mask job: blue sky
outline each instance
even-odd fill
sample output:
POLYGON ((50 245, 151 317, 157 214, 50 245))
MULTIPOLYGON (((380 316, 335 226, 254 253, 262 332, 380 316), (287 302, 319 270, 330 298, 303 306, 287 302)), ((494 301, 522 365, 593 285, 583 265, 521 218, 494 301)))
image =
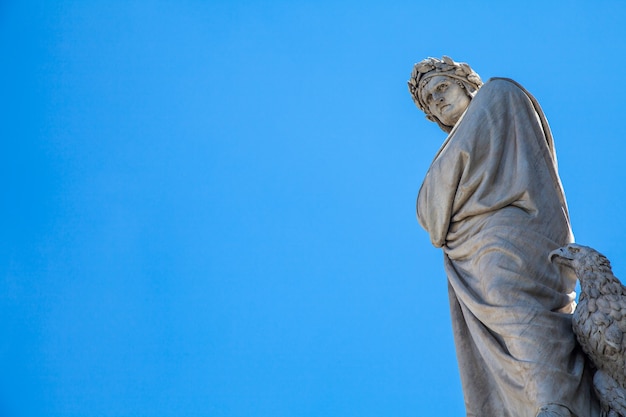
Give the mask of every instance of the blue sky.
POLYGON ((445 135, 415 108, 405 87, 414 61, 445 54, 470 64, 485 80, 495 75, 514 78, 537 96, 552 126, 576 239, 609 255, 618 276, 626 276, 623 155, 626 132, 623 107, 626 88, 621 72, 626 63, 626 5, 621 1, 501 2, 233 1, 5 1, 0 4, 2 119, 0 126, 3 178, 1 268, 0 416, 150 416, 271 417, 463 415, 463 404, 449 320, 445 278, 440 251, 432 247, 415 219, 415 200, 422 178, 445 135))

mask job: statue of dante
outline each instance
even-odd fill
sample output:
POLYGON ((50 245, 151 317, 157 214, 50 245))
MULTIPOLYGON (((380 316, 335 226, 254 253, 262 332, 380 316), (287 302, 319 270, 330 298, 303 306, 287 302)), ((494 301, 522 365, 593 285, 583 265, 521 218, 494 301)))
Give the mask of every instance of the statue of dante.
POLYGON ((519 84, 509 79, 494 78, 483 84, 478 75, 465 63, 458 63, 445 56, 441 59, 429 58, 416 64, 408 83, 410 92, 417 107, 449 134, 434 159, 422 184, 417 201, 417 219, 429 233, 432 244, 443 249, 454 335, 467 415, 474 417, 599 417, 600 409, 592 389, 589 366, 575 339, 571 325, 571 314, 575 308, 575 276, 550 263, 548 255, 551 251, 573 241, 564 193, 558 174, 553 138, 544 114, 536 100, 519 84))

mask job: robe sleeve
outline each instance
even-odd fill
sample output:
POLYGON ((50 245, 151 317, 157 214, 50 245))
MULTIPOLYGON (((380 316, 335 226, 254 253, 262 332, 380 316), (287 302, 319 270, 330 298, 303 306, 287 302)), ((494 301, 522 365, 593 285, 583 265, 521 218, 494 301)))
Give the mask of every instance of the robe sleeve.
POLYGON ((417 202, 417 215, 420 225, 429 233, 432 244, 436 247, 441 247, 445 245, 454 205, 456 193, 464 171, 469 155, 463 152, 455 154, 455 158, 436 159, 428 172, 420 190, 417 202))

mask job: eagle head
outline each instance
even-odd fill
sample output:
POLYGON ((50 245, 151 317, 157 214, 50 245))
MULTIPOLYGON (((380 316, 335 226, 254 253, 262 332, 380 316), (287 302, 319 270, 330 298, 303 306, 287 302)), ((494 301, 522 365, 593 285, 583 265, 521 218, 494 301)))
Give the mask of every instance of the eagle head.
POLYGON ((610 263, 606 257, 593 248, 577 244, 572 243, 550 252, 549 257, 550 261, 572 268, 580 278, 580 273, 586 271, 611 270, 610 263))

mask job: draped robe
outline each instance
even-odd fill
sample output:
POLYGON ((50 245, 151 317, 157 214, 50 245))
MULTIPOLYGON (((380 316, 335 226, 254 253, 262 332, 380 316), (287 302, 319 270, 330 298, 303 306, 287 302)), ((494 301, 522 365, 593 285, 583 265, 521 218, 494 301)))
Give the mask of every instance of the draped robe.
POLYGON ((578 417, 595 417, 600 415, 598 403, 591 391, 591 377, 585 357, 577 346, 571 327, 571 314, 575 307, 575 276, 550 263, 548 257, 549 251, 573 241, 565 198, 558 174, 553 140, 543 112, 533 97, 513 80, 493 79, 483 85, 436 155, 419 192, 417 208, 419 222, 428 232, 434 246, 442 247, 448 283, 452 323, 467 415, 474 417, 535 417, 541 407, 550 404, 563 405, 578 417))

